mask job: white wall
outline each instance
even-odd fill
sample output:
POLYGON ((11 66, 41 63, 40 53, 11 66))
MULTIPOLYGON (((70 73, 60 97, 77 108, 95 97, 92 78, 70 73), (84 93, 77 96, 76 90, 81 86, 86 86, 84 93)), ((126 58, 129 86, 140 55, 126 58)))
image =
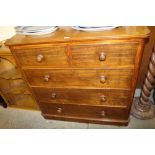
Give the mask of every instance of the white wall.
POLYGON ((0 41, 2 41, 12 37, 12 36, 16 34, 14 27, 1 27, 0 25, 0 41))

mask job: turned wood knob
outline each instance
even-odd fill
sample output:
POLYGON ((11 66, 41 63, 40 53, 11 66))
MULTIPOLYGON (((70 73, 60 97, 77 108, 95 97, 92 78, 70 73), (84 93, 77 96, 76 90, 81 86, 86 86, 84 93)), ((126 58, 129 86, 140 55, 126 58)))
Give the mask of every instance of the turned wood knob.
POLYGON ((106 77, 104 76, 100 76, 100 81, 101 83, 105 83, 106 81, 106 77))
POLYGON ((106 54, 103 52, 102 51, 99 55, 99 60, 101 61, 105 61, 106 59, 106 54))
POLYGON ((101 116, 104 117, 105 117, 105 111, 101 111, 101 116))
POLYGON ((49 81, 50 77, 50 75, 45 75, 44 78, 45 81, 49 81))
POLYGON ((42 54, 38 54, 37 57, 37 62, 41 62, 43 60, 44 56, 42 54))
POLYGON ((100 99, 102 101, 100 102, 105 102, 106 100, 106 98, 103 94, 100 99))
POLYGON ((55 99, 56 97, 56 93, 52 93, 51 96, 52 99, 55 99))
POLYGON ((62 113, 62 108, 58 108, 57 111, 58 113, 62 113))

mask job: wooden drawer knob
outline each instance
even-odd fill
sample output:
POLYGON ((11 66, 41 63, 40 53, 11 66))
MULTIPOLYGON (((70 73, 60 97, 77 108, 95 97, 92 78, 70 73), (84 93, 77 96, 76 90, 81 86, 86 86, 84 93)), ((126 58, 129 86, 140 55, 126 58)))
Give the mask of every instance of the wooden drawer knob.
POLYGON ((106 81, 106 77, 104 76, 100 76, 100 81, 101 83, 105 83, 106 81))
POLYGON ((62 108, 57 108, 57 112, 60 113, 62 113, 62 108))
POLYGON ((104 117, 106 116, 105 111, 101 111, 101 116, 104 117))
POLYGON ((106 98, 103 94, 100 99, 101 102, 105 102, 106 100, 106 98))
POLYGON ((51 97, 52 99, 56 99, 56 93, 52 93, 51 97))
POLYGON ((50 77, 50 75, 45 75, 44 77, 44 81, 49 81, 50 77))
POLYGON ((105 61, 106 59, 106 54, 103 52, 102 51, 99 55, 99 60, 101 61, 105 61))
POLYGON ((38 54, 36 60, 37 58, 37 62, 42 62, 42 61, 44 57, 42 54, 38 54))

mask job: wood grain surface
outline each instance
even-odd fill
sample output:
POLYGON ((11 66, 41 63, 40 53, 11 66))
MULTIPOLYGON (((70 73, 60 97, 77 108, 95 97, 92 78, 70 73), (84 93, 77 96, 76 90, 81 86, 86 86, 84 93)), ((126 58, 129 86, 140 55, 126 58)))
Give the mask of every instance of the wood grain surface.
POLYGON ((121 90, 103 89, 78 89, 60 88, 46 88, 34 87, 32 88, 39 102, 59 103, 64 104, 78 104, 93 105, 104 106, 102 105, 113 106, 127 107, 130 99, 131 92, 126 90, 121 90))
POLYGON ((17 35, 5 43, 9 46, 16 61, 17 65, 20 69, 24 78, 28 85, 31 92, 35 98, 41 110, 44 117, 50 119, 70 120, 105 124, 121 124, 119 125, 127 124, 129 118, 130 110, 136 86, 145 42, 148 37, 150 32, 147 27, 120 27, 111 31, 95 32, 85 32, 74 30, 69 27, 60 27, 59 30, 47 35, 37 36, 31 36, 17 35))
POLYGON ((117 41, 113 41, 113 42, 107 44, 106 42, 99 42, 90 44, 73 44, 64 46, 62 45, 57 46, 55 45, 50 44, 31 46, 22 46, 18 49, 14 48, 16 55, 17 59, 18 59, 21 66, 24 67, 43 66, 55 68, 64 68, 71 67, 76 68, 81 67, 85 68, 86 66, 92 68, 96 67, 100 68, 121 67, 133 67, 134 63, 134 60, 138 45, 138 42, 127 42, 124 40, 120 42, 122 43, 117 43, 117 41), (100 57, 102 53, 105 55, 105 60, 100 60, 100 57), (38 56, 42 54, 42 60, 38 61, 38 56))
POLYGON ((24 72, 31 86, 35 86, 54 87, 61 87, 80 88, 78 87, 85 88, 83 87, 90 88, 96 88, 94 87, 101 88, 106 88, 131 89, 131 83, 133 79, 133 69, 108 69, 80 69, 45 69, 41 68, 39 69, 25 69, 24 72), (103 77, 106 80, 102 80, 103 77))

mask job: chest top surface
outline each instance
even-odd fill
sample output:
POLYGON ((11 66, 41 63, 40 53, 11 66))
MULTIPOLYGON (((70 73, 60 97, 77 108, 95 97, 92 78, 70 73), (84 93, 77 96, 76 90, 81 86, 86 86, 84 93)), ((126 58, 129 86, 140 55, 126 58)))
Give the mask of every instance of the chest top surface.
POLYGON ((109 31, 88 32, 87 32, 71 29, 73 28, 69 27, 65 26, 67 27, 58 27, 60 28, 56 31, 52 33, 44 35, 31 36, 27 36, 18 34, 11 38, 12 39, 7 40, 5 44, 9 46, 18 45, 36 44, 49 43, 57 43, 62 42, 62 43, 66 42, 83 41, 99 40, 110 39, 128 39, 141 38, 145 38, 149 37, 150 32, 148 28, 145 26, 122 26, 109 31))

